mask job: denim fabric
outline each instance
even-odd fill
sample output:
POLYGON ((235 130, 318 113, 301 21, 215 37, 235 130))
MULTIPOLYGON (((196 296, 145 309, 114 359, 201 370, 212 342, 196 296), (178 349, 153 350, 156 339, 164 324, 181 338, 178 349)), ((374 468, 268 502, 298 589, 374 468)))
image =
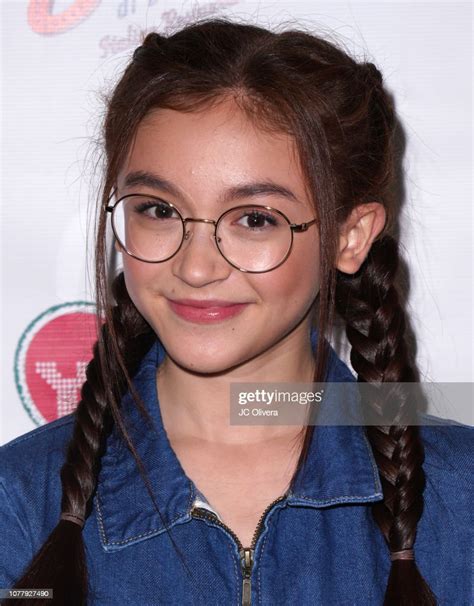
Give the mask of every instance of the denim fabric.
MULTIPOLYGON (((149 430, 127 393, 122 402, 129 431, 147 471, 161 516, 157 513, 132 456, 114 429, 109 436, 90 515, 83 529, 90 583, 89 604, 114 606, 118 604, 183 606, 194 605, 239 606, 242 602, 242 570, 237 541, 215 518, 203 519, 190 516, 193 504, 212 510, 212 506, 185 473, 168 440, 162 423, 156 388, 156 370, 166 354, 158 339, 144 358, 133 381, 152 418, 157 432, 149 430)), ((255 548, 251 579, 251 606, 321 605, 354 606, 381 605, 391 563, 382 534, 373 520, 370 504, 383 498, 374 457, 362 426, 317 426, 314 432, 307 463, 300 471, 291 490, 267 512, 255 548)), ((420 426, 424 441, 426 485, 423 514, 418 526, 415 549, 419 569, 436 594, 440 605, 472 606, 472 525, 474 432, 470 426, 440 421, 438 425, 420 426)), ((75 421, 72 414, 26 433, 0 448, 0 587, 10 588, 58 521, 61 499, 60 470, 75 421)), ((328 381, 355 381, 351 372, 331 348, 328 381)), ((313 329, 311 337, 314 350, 318 333, 313 329)))

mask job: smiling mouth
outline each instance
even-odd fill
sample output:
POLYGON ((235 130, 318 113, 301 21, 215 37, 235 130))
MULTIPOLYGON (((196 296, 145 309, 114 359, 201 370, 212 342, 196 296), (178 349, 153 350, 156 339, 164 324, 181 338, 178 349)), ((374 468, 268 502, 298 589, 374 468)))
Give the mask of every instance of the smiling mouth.
POLYGON ((234 303, 226 301, 218 301, 216 305, 216 300, 199 301, 197 300, 181 300, 177 301, 168 299, 168 303, 172 311, 179 317, 187 321, 198 323, 209 323, 221 321, 234 317, 242 312, 250 303, 234 303))

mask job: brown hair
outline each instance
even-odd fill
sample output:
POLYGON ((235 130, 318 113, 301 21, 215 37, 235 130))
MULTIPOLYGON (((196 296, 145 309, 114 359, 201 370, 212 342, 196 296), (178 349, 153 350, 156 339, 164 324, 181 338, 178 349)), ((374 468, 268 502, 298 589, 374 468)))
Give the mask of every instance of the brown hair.
MULTIPOLYGON (((318 332, 315 383, 325 379, 329 349, 327 338, 338 315, 344 321, 351 350, 351 363, 360 381, 414 382, 416 372, 406 343, 405 316, 395 283, 399 256, 397 242, 392 232, 396 199, 393 188, 397 155, 394 135, 396 123, 393 103, 383 85, 380 71, 371 63, 356 61, 334 43, 298 29, 278 32, 221 18, 198 21, 167 37, 154 33, 147 34, 109 98, 103 127, 106 165, 96 235, 96 283, 98 338, 75 415, 74 431, 62 470, 62 512, 86 518, 90 512, 104 438, 114 422, 120 429, 143 475, 144 470, 120 416, 120 400, 130 388, 143 415, 147 413, 133 389, 132 377, 156 335, 130 300, 122 273, 115 277, 110 293, 108 286, 105 209, 119 170, 140 122, 153 108, 169 108, 189 113, 231 96, 258 126, 292 134, 296 142, 303 171, 320 222, 321 278, 317 318, 318 332), (338 229, 356 205, 376 200, 384 205, 388 220, 357 274, 342 274, 335 267, 338 229)), ((424 474, 423 470, 424 448, 416 426, 366 427, 383 486, 384 500, 371 505, 374 517, 386 541, 389 552, 412 549, 423 507, 424 474)), ((71 521, 60 520, 15 587, 54 587, 56 603, 86 604, 87 576, 81 527, 71 521), (62 561, 61 568, 50 564, 62 561)), ((384 605, 435 605, 435 597, 419 572, 415 560, 395 559, 391 565, 384 605)), ((304 463, 314 427, 306 427, 298 468, 304 463)), ((402 418, 406 401, 399 402, 402 418)))

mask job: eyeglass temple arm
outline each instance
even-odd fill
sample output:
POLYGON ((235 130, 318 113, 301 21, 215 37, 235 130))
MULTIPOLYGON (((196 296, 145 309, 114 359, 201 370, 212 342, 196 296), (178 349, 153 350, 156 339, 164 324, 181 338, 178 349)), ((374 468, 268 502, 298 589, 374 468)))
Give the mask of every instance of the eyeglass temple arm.
POLYGON ((295 232, 303 232, 307 230, 311 225, 317 222, 317 219, 313 219, 312 221, 306 222, 299 224, 290 224, 290 228, 295 232))

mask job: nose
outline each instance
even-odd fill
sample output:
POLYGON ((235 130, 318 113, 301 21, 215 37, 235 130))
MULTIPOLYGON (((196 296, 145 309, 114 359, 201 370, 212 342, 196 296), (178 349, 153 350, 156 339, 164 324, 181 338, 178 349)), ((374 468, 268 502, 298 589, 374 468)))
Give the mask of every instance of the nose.
POLYGON ((210 220, 200 220, 199 222, 187 223, 183 242, 181 248, 172 260, 173 264, 172 269, 174 275, 193 287, 200 287, 212 282, 222 280, 228 277, 232 269, 229 263, 223 258, 218 249, 215 240, 215 233, 214 222, 210 220))

